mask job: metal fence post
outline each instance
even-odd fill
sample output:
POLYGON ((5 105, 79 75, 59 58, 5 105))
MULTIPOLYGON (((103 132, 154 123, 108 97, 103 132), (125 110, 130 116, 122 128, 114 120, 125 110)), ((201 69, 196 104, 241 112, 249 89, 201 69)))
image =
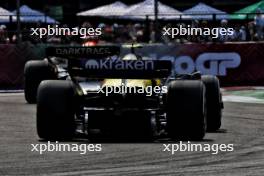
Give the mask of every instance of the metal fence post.
POLYGON ((16 0, 16 5, 17 11, 16 15, 17 19, 17 43, 20 44, 21 42, 21 30, 20 15, 20 0, 16 0))

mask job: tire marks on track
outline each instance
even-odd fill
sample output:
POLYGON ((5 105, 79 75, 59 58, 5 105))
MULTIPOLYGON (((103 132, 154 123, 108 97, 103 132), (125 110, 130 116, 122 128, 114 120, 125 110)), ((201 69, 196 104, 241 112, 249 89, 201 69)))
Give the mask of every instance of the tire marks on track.
MULTIPOLYGON (((100 176, 117 175, 203 175, 263 175, 264 171, 264 105, 260 104, 232 103, 226 102, 225 107, 223 123, 223 130, 218 133, 207 133, 204 141, 197 143, 208 143, 212 144, 217 143, 233 143, 235 146, 235 151, 227 153, 221 153, 214 155, 208 152, 177 152, 173 155, 162 151, 162 143, 167 141, 149 144, 150 143, 120 144, 116 143, 110 144, 102 144, 104 151, 97 153, 88 153, 84 156, 74 152, 53 152, 40 155, 31 151, 30 144, 41 143, 36 135, 35 122, 35 105, 29 105, 25 103, 23 94, 1 95, 0 96, 0 162, 0 175, 96 175, 100 176)), ((76 140, 68 143, 84 143, 89 141, 83 140, 76 140)))

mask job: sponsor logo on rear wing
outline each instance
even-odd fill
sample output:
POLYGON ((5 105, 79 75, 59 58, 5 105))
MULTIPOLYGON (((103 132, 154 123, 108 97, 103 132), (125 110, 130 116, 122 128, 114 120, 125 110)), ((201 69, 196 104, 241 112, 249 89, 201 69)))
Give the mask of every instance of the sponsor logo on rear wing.
POLYGON ((89 59, 85 64, 85 68, 90 70, 94 69, 99 70, 155 70, 154 63, 156 61, 148 60, 110 60, 112 59, 104 60, 99 60, 89 59))
POLYGON ((52 56, 66 58, 79 58, 83 57, 90 58, 102 58, 117 55, 121 54, 120 53, 120 47, 118 46, 91 46, 87 47, 48 47, 46 50, 46 55, 48 56, 52 56))
POLYGON ((69 71, 72 75, 94 78, 117 78, 138 79, 159 78, 163 78, 168 77, 171 73, 172 65, 171 61, 157 60, 119 60, 115 60, 109 59, 105 60, 101 59, 95 60, 97 59, 90 59, 88 60, 80 61, 80 63, 76 63, 76 66, 71 67, 69 71))

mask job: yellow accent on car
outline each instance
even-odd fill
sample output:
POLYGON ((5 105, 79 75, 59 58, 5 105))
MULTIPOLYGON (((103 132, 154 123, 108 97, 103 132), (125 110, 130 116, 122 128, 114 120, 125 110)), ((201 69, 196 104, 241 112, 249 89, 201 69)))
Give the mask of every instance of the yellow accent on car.
POLYGON ((119 79, 105 79, 104 84, 103 82, 103 86, 121 86, 123 82, 127 87, 142 87, 153 86, 157 86, 161 85, 161 81, 159 79, 153 80, 155 81, 155 85, 153 85, 153 81, 152 80, 140 79, 123 79, 125 80, 119 79))

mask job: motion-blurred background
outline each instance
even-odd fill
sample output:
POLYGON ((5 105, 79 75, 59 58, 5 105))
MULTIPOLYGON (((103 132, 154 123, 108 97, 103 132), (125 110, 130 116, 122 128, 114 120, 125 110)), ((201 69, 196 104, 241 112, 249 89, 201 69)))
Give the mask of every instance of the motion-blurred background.
POLYGON ((54 43, 83 43, 84 41, 76 37, 70 35, 60 36, 48 36, 40 40, 37 38, 30 37, 30 27, 44 27, 48 24, 57 24, 61 27, 102 27, 104 34, 99 40, 106 42, 142 42, 146 43, 161 42, 165 43, 174 42, 186 42, 249 41, 256 41, 263 40, 263 34, 264 18, 262 14, 264 10, 264 1, 260 1, 252 0, 253 1, 239 0, 230 1, 224 0, 218 0, 196 1, 192 0, 184 1, 174 1, 164 0, 158 1, 155 5, 155 0, 135 1, 130 0, 116 1, 105 1, 69 0, 65 1, 61 0, 41 0, 37 1, 29 0, 2 0, 0 3, 0 43, 17 43, 17 32, 21 33, 21 37, 23 41, 29 41, 33 43, 45 42, 54 43), (235 30, 235 35, 228 37, 220 37, 214 40, 209 36, 183 36, 173 40, 167 37, 162 37, 160 31, 164 26, 175 27, 181 25, 190 25, 193 27, 233 27, 235 30), (17 15, 18 10, 21 18, 18 32, 17 15), (155 11, 159 20, 155 22, 155 11), (154 10, 157 3, 157 11, 154 10))
POLYGON ((23 89, 23 69, 26 61, 32 59, 43 59, 45 56, 45 48, 49 45, 88 45, 109 44, 142 43, 146 46, 137 52, 141 54, 156 59, 169 59, 173 61, 179 61, 179 57, 184 56, 180 61, 183 62, 175 69, 181 73, 187 73, 198 70, 205 74, 213 74, 219 76, 222 85, 229 86, 253 85, 256 86, 264 85, 264 62, 263 57, 264 41, 264 0, 213 0, 201 1, 187 0, 183 1, 175 0, 143 0, 139 1, 125 0, 121 1, 55 0, 0 0, 0 8, 0 89, 23 89), (206 35, 177 36, 175 39, 161 34, 164 27, 171 28, 180 26, 202 28, 234 28, 234 34, 229 36, 220 36, 216 38, 206 35), (102 29, 102 35, 98 37, 88 36, 84 38, 69 33, 58 36, 54 35, 41 37, 32 34, 31 28, 46 28, 48 25, 56 27, 73 28, 96 28, 98 27, 102 29), (206 56, 208 57, 202 66, 197 63, 199 56, 206 56))

